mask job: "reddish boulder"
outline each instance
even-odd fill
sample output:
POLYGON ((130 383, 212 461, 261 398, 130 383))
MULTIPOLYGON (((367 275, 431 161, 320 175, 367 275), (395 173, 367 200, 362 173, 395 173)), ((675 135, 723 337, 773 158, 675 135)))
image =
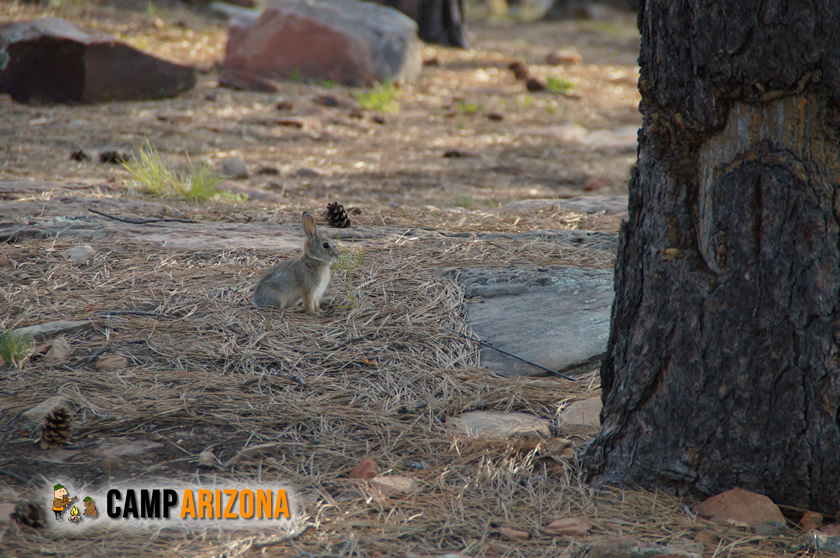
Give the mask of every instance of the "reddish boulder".
POLYGON ((103 32, 88 30, 57 17, 51 17, 40 20, 0 24, 0 91, 10 94, 14 100, 21 102, 50 103, 85 103, 170 97, 193 87, 196 81, 196 72, 194 68, 171 63, 142 52, 116 40, 103 32))
POLYGON ((249 22, 241 21, 231 23, 220 80, 221 84, 236 88, 269 91, 277 90, 274 80, 292 77, 307 79, 328 79, 348 85, 367 85, 388 80, 410 83, 418 77, 422 68, 422 44, 417 35, 417 26, 411 19, 393 9, 357 0, 335 0, 329 1, 289 0, 273 3, 255 20, 249 22))

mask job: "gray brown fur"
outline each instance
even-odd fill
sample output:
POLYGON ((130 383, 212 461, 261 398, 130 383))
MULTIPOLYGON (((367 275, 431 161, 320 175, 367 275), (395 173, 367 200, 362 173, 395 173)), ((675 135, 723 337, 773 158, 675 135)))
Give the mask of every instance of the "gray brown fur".
POLYGON ((281 261, 263 274, 255 289, 253 300, 254 306, 268 306, 282 308, 292 307, 302 302, 305 312, 314 312, 320 308, 320 301, 330 279, 330 264, 339 256, 339 252, 333 240, 321 236, 317 230, 314 218, 310 212, 304 212, 302 218, 303 227, 306 235, 301 256, 297 259, 281 261))

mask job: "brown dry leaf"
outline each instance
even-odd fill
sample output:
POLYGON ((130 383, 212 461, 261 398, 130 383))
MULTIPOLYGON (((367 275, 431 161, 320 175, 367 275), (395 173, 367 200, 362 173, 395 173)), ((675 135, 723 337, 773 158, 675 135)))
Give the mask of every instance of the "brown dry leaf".
POLYGON ((499 529, 500 535, 504 538, 509 540, 522 541, 529 540, 531 536, 529 532, 527 531, 517 529, 508 527, 500 527, 499 529))
POLYGON ((369 458, 365 458, 360 463, 355 466, 348 476, 354 479, 371 479, 376 477, 379 473, 378 467, 375 461, 369 458))
POLYGON ((124 368, 128 365, 128 361, 125 357, 118 355, 102 355, 97 359, 95 367, 99 370, 106 371, 111 371, 124 368))

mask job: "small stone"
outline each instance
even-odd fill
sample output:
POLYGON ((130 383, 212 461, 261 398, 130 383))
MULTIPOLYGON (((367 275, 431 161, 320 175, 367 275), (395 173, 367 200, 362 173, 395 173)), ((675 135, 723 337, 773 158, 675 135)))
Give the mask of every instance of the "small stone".
POLYGON ((571 50, 555 50, 548 53, 546 57, 546 64, 555 66, 562 65, 576 65, 582 63, 582 57, 578 52, 571 50))
POLYGON ((312 101, 317 104, 327 107, 334 108, 340 107, 342 104, 335 96, 329 95, 321 95, 313 98, 312 101))
POLYGON ((286 197, 262 188, 253 187, 237 183, 226 179, 217 186, 218 190, 246 196, 248 200, 254 200, 279 204, 287 203, 289 201, 286 197))
POLYGON ((824 516, 818 512, 808 511, 804 513, 799 522, 800 527, 806 532, 812 530, 822 527, 824 520, 824 516))
POLYGON ((419 484, 415 479, 408 477, 392 475, 388 476, 378 476, 370 481, 370 486, 372 491, 383 497, 389 496, 393 494, 400 493, 410 494, 419 491, 419 484))
POLYGON ((52 341, 50 347, 42 361, 47 364, 57 364, 65 361, 72 352, 72 350, 65 338, 61 336, 52 341))
POLYGON ((525 63, 517 60, 518 61, 511 62, 508 67, 514 75, 514 78, 519 81, 523 81, 527 80, 530 75, 530 73, 525 63))
POLYGON ((68 401, 64 397, 58 396, 54 396, 31 408, 21 414, 21 418, 24 422, 41 423, 47 414, 58 408, 70 409, 71 407, 68 401))
POLYGON ((499 440, 514 436, 533 436, 544 437, 548 436, 550 421, 525 413, 513 412, 509 413, 490 411, 474 411, 447 419, 447 425, 451 432, 473 438, 481 438, 495 440, 499 440))
POLYGON ((574 402, 564 409, 558 416, 557 421, 559 429, 565 433, 584 434, 590 434, 597 433, 600 428, 600 414, 602 407, 602 402, 600 397, 593 397, 588 399, 574 402))
POLYGON ((222 160, 221 171, 224 176, 234 179, 247 179, 250 175, 248 168, 241 155, 236 155, 222 160))
POLYGON ((840 536, 840 523, 833 523, 831 524, 822 526, 818 529, 821 533, 834 536, 840 536))
POLYGON ((498 122, 504 120, 504 115, 500 113, 492 112, 486 114, 486 118, 491 121, 498 122))
POLYGON ((357 479, 371 479, 377 477, 379 473, 378 467, 375 461, 369 458, 365 458, 358 464, 354 468, 348 475, 350 478, 357 479))
POLYGON ((547 86, 541 79, 534 77, 529 77, 526 81, 526 89, 530 92, 537 92, 545 90, 547 86))
POLYGON ((81 245, 70 248, 62 252, 62 255, 66 258, 79 262, 86 262, 94 258, 96 254, 96 250, 89 245, 85 244, 86 245, 81 245))
POLYGON ((583 183, 583 190, 589 192, 598 191, 606 189, 610 187, 610 182, 606 178, 598 176, 590 176, 585 179, 583 183))
POLYGON ((784 525, 785 520, 779 508, 767 496, 743 490, 739 488, 735 488, 707 499, 694 507, 694 512, 699 516, 714 522, 725 523, 730 520, 745 523, 751 527, 755 527, 768 521, 784 525))
POLYGON ((199 454, 198 463, 198 467, 209 468, 218 468, 218 463, 217 459, 212 450, 207 449, 203 451, 199 454))
POLYGON ((526 531, 508 527, 500 527, 499 532, 502 538, 504 539, 516 541, 522 541, 529 540, 531 537, 530 533, 526 531))
POLYGON ((817 550, 830 553, 840 553, 840 536, 834 535, 829 535, 825 534, 821 531, 811 531, 809 541, 809 546, 817 550))
POLYGON ((294 176, 298 178, 313 178, 318 177, 322 175, 319 171, 309 168, 299 168, 296 172, 295 170, 294 176))
POLYGON ((553 520, 544 530, 552 534, 556 534, 571 537, 581 537, 586 536, 593 526, 591 522, 587 519, 582 517, 570 517, 553 520))
POLYGON ((105 371, 111 371, 124 368, 128 365, 128 361, 126 358, 119 355, 102 355, 97 360, 95 366, 98 370, 105 371))

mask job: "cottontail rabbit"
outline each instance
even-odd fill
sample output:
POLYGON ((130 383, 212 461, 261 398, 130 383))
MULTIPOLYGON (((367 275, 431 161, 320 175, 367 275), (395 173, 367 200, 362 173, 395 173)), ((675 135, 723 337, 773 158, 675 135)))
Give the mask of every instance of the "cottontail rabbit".
POLYGON ((306 235, 302 254, 298 259, 281 261, 263 274, 255 289, 253 300, 254 306, 272 306, 282 308, 295 306, 302 301, 306 312, 313 312, 319 308, 320 299, 327 287, 330 277, 330 264, 340 254, 333 241, 319 235, 316 229, 315 219, 310 212, 304 212, 302 218, 303 228, 306 235))

